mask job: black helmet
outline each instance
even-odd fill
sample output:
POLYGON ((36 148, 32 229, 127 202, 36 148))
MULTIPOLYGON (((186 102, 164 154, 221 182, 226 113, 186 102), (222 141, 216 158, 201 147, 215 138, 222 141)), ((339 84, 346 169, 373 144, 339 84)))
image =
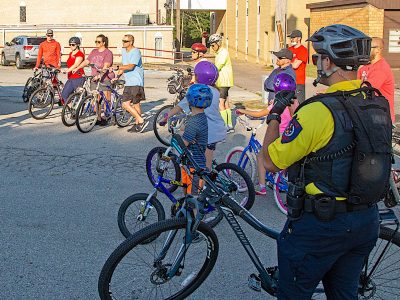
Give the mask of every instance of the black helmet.
POLYGON ((81 43, 81 41, 79 37, 71 37, 69 40, 69 44, 75 44, 79 46, 81 43))
POLYGON ((308 40, 312 42, 313 47, 318 54, 325 54, 332 60, 334 64, 342 68, 350 67, 354 68, 360 65, 368 64, 370 60, 371 38, 366 35, 362 32, 354 28, 340 24, 327 26, 322 28, 313 34, 308 40))

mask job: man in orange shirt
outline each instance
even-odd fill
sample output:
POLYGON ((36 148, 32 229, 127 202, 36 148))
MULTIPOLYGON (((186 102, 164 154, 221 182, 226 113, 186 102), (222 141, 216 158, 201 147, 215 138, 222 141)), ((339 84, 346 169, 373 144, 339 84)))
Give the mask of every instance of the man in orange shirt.
POLYGON ((370 83, 375 88, 379 90, 382 94, 389 102, 392 123, 395 123, 394 102, 394 77, 390 66, 384 58, 383 55, 384 43, 383 39, 377 37, 373 37, 371 43, 370 64, 361 66, 358 71, 357 78, 370 83))
POLYGON ((59 69, 61 66, 61 47, 59 43, 53 39, 53 30, 49 29, 48 29, 46 33, 46 41, 45 41, 40 44, 35 69, 38 69, 40 65, 42 58, 43 58, 44 63, 47 67, 51 65, 59 69))
POLYGON ((301 104, 305 99, 305 89, 306 69, 306 65, 308 61, 308 52, 307 48, 302 45, 301 42, 302 36, 302 32, 298 30, 294 30, 288 37, 290 37, 291 45, 288 49, 293 53, 292 66, 295 71, 296 77, 296 87, 297 85, 296 92, 297 99, 301 104))

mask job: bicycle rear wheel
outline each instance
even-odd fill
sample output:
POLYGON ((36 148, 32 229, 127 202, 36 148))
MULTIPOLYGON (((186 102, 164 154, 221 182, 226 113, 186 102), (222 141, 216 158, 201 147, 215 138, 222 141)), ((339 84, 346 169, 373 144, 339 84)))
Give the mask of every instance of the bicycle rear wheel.
POLYGON ((29 100, 28 109, 30 114, 33 118, 38 120, 46 118, 51 112, 53 108, 54 104, 54 95, 50 88, 45 87, 43 88, 38 89, 34 92, 33 92, 29 100))
POLYGON ((138 232, 122 243, 109 257, 103 267, 98 282, 98 291, 101 299, 184 299, 194 292, 204 281, 212 270, 217 259, 219 248, 218 240, 214 231, 204 223, 200 224, 195 233, 197 237, 189 244, 186 237, 187 228, 187 220, 180 218, 165 220, 151 225, 138 232), (177 257, 179 251, 181 251, 187 247, 178 271, 169 277, 168 274, 177 257), (143 242, 154 237, 159 237, 149 244, 144 244, 143 242))
POLYGON ((275 202, 277 206, 282 213, 287 214, 286 197, 288 190, 288 181, 287 172, 288 171, 284 170, 283 171, 277 172, 274 177, 274 181, 273 190, 275 202))
MULTIPOLYGON (((130 196, 124 200, 119 209, 118 214, 118 225, 121 232, 126 239, 136 232, 151 224, 158 222, 165 219, 165 213, 162 205, 156 197, 151 197, 148 207, 146 207, 146 201, 149 195, 144 193, 138 193, 130 196)), ((147 240, 146 243, 153 241, 151 240, 147 240)), ((154 240, 156 237, 154 235, 154 240)))
POLYGON ((381 227, 379 237, 376 245, 371 252, 368 258, 367 264, 360 277, 360 281, 358 293, 360 300, 373 299, 400 299, 400 284, 399 280, 400 276, 400 233, 388 227, 381 227))
POLYGON ((77 109, 76 118, 76 125, 79 131, 83 133, 86 133, 92 130, 96 123, 97 119, 97 111, 99 107, 97 100, 93 95, 88 96, 82 100, 77 109))
POLYGON ((240 146, 236 146, 229 150, 229 151, 226 156, 225 161, 226 162, 235 164, 242 168, 250 177, 253 183, 255 183, 257 178, 257 165, 256 160, 254 154, 248 151, 245 153, 241 162, 239 162, 241 156, 244 150, 244 147, 240 146))

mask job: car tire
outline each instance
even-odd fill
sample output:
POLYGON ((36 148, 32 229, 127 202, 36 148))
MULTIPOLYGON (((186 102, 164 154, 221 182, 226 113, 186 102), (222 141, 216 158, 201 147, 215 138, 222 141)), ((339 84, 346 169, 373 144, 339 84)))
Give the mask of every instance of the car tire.
POLYGON ((6 66, 10 65, 9 64, 9 61, 6 60, 4 52, 1 54, 1 65, 6 66))
POLYGON ((15 60, 16 67, 17 69, 21 69, 25 66, 24 65, 19 54, 17 54, 15 60))

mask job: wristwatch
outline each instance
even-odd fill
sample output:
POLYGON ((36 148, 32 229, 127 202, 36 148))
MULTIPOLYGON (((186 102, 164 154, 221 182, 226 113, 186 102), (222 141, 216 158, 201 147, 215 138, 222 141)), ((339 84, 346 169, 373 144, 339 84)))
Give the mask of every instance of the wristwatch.
POLYGON ((270 121, 275 120, 279 122, 277 123, 281 123, 281 116, 277 114, 268 114, 266 121, 268 125, 270 121))

